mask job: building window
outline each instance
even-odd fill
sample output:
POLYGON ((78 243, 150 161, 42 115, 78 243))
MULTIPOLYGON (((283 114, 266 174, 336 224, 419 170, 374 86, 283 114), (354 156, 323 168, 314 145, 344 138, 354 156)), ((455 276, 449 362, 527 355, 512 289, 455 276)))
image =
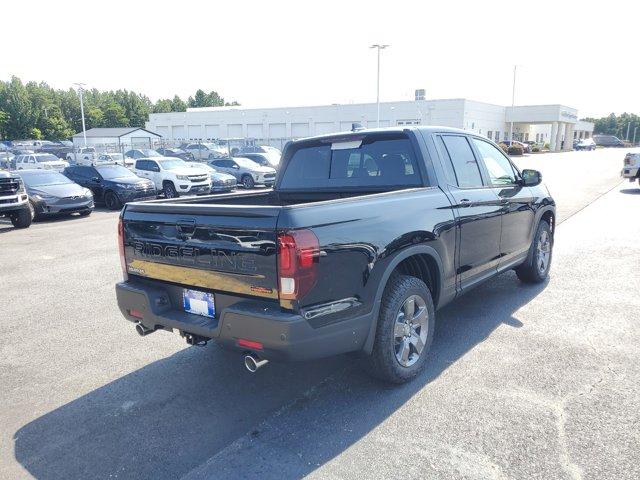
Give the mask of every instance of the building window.
POLYGON ((421 123, 419 119, 408 119, 404 120, 398 120, 397 123, 398 126, 405 125, 420 125, 421 123))
POLYGON ((492 136, 493 132, 492 131, 488 131, 487 134, 487 138, 490 140, 492 140, 492 136))
POLYGON ((494 140, 496 143, 500 142, 500 131, 496 131, 494 136, 494 140))

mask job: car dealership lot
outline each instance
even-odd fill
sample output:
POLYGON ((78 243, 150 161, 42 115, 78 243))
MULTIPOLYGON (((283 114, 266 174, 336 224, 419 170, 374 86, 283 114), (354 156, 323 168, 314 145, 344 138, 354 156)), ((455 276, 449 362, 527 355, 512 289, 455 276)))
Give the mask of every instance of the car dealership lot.
POLYGON ((241 357, 215 347, 187 347, 178 336, 162 332, 142 338, 117 310, 113 287, 121 275, 116 243, 116 213, 96 210, 91 217, 54 220, 18 232, 0 223, 0 277, 4 330, 0 346, 0 478, 257 478, 339 477, 520 478, 637 478, 640 422, 637 404, 640 381, 638 366, 640 266, 640 225, 629 221, 629 212, 640 209, 640 192, 636 184, 620 183, 619 174, 626 149, 525 156, 514 160, 521 166, 539 169, 557 201, 559 222, 550 282, 539 286, 523 286, 509 272, 440 311, 429 367, 415 382, 399 387, 383 386, 360 373, 348 356, 308 364, 270 365, 253 376, 244 370, 241 357))

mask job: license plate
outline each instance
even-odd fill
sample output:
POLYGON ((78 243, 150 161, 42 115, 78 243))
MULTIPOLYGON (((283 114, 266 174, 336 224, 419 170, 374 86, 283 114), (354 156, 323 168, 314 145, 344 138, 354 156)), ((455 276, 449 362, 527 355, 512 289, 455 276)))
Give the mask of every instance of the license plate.
POLYGON ((187 289, 183 289, 183 305, 185 312, 213 318, 215 317, 215 310, 214 295, 210 293, 187 289))

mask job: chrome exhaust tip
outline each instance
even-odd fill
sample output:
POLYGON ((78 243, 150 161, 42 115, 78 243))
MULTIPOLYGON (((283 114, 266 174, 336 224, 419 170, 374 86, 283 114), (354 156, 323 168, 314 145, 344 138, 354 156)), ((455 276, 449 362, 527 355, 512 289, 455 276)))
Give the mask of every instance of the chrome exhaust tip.
POLYGON ((253 354, 247 354, 244 358, 244 362, 245 366, 250 373, 255 373, 258 369, 266 365, 269 361, 265 359, 261 359, 253 354))
POLYGON ((137 324, 136 324, 135 328, 137 332, 140 336, 145 336, 151 333, 155 332, 155 329, 149 329, 140 323, 139 323, 137 324))

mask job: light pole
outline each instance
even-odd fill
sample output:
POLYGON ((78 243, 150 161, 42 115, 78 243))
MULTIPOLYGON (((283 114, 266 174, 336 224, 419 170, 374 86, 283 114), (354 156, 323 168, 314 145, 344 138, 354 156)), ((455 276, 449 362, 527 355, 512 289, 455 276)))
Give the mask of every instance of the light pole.
POLYGON ((82 83, 75 83, 76 87, 77 86, 80 99, 81 106, 82 126, 83 130, 83 134, 84 146, 87 147, 86 131, 85 122, 84 112, 83 101, 83 88, 84 84, 82 83))
POLYGON ((637 125, 634 129, 633 134, 633 140, 632 142, 634 146, 635 144, 636 136, 636 132, 638 128, 638 127, 637 125))
POLYGON ((515 95, 516 79, 517 65, 514 65, 513 76, 512 97, 512 106, 510 128, 510 133, 509 137, 510 145, 512 144, 513 140, 513 108, 515 104, 515 95))
POLYGON ((377 102, 376 100, 377 106, 377 120, 376 125, 379 129, 380 125, 380 94, 379 96, 380 90, 380 54, 381 50, 385 49, 391 45, 385 44, 375 44, 370 46, 370 48, 377 48, 377 102))

